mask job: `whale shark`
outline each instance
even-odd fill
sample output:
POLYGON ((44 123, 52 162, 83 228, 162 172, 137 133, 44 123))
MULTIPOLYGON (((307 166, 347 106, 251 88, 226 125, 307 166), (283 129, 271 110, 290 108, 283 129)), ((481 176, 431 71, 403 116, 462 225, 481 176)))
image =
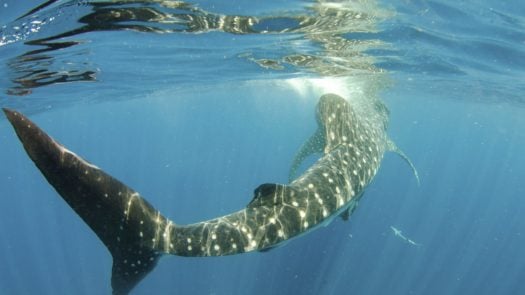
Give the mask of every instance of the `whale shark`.
POLYGON ((254 190, 253 197, 243 209, 227 215, 188 225, 177 224, 164 216, 136 191, 69 150, 46 133, 21 113, 10 109, 3 109, 28 155, 47 180, 58 193, 95 233, 111 253, 113 261, 111 283, 113 294, 118 295, 128 294, 140 281, 154 269, 161 256, 169 255, 195 257, 231 255, 254 251, 266 251, 328 223, 339 216, 346 220, 355 209, 365 189, 376 175, 385 152, 390 151, 400 152, 387 135, 388 110, 378 99, 365 104, 357 100, 348 100, 336 94, 325 94, 319 100, 316 107, 318 130, 299 150, 290 170, 290 180, 289 184, 263 183, 254 190), (296 177, 301 164, 308 155, 322 153, 317 161, 296 177))

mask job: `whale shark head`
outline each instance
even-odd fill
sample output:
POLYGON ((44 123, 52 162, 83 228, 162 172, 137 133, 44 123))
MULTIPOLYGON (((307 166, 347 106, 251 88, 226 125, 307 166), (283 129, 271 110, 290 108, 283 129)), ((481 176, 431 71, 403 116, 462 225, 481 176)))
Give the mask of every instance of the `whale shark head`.
POLYGON ((325 154, 329 152, 344 142, 355 136, 355 129, 360 126, 356 126, 355 114, 352 108, 348 107, 348 102, 343 98, 335 94, 326 94, 321 97, 316 109, 316 115, 319 131, 323 133, 323 137, 325 141, 323 149, 325 154))

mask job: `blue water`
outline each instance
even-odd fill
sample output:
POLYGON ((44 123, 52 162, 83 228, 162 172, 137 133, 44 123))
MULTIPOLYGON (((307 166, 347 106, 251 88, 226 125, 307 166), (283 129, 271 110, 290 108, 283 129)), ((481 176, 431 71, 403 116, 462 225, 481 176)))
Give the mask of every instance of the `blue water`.
MULTIPOLYGON (((422 179, 419 186, 407 165, 396 154, 387 153, 379 173, 348 222, 336 219, 329 225, 268 252, 213 258, 163 257, 156 269, 133 290, 133 294, 525 294, 525 256, 525 157, 522 150, 525 143, 525 5, 520 1, 362 1, 348 2, 276 1, 201 1, 174 8, 163 2, 108 3, 83 1, 59 1, 17 20, 42 2, 0 0, 0 106, 21 110, 60 142, 138 191, 166 216, 181 224, 200 221, 233 212, 247 205, 259 183, 286 183, 289 166, 296 151, 315 129, 314 107, 320 95, 327 92, 380 95, 390 109, 389 135, 414 163, 422 179), (159 18, 107 20, 100 13, 86 30, 86 19, 97 7, 125 11, 156 11, 159 18), (192 28, 184 14, 211 21, 226 15, 259 19, 255 26, 210 28, 205 21, 192 28), (421 246, 412 245, 393 234, 392 225, 421 246), (309 16, 315 25, 300 24, 309 16)), ((0 121, 0 294, 110 294, 111 257, 106 248, 51 187, 29 159, 4 116, 0 121)))

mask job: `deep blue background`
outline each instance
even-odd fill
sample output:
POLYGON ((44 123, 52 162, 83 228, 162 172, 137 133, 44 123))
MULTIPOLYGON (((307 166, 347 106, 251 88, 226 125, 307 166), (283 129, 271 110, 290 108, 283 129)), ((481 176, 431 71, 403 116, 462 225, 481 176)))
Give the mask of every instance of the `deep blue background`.
MULTIPOLYGON (((217 258, 164 257, 156 269, 135 289, 133 294, 499 294, 521 294, 525 292, 525 217, 525 160, 524 63, 524 6, 520 1, 453 4, 448 1, 403 1, 384 4, 396 9, 397 15, 383 26, 377 37, 393 44, 391 49, 371 50, 378 58, 378 64, 390 71, 393 85, 381 93, 391 112, 390 135, 410 157, 419 170, 422 184, 418 186, 408 166, 395 154, 387 154, 379 173, 348 223, 337 219, 329 225, 269 252, 217 258), (394 226, 423 246, 414 247, 393 235, 390 226, 394 226)), ((263 182, 286 182, 288 168, 295 151, 315 129, 314 108, 318 92, 299 93, 276 82, 263 80, 245 83, 225 82, 205 87, 171 88, 159 81, 162 88, 143 97, 114 97, 103 103, 50 103, 54 109, 32 115, 32 119, 66 146, 137 190, 167 216, 179 223, 194 222, 239 210, 250 201, 253 189, 263 182)), ((110 294, 111 257, 100 241, 50 187, 27 157, 8 123, 2 117, 0 126, 0 294, 110 294)), ((4 24, 34 6, 35 2, 0 1, 0 23, 4 24)), ((81 83, 73 86, 56 85, 33 95, 90 96, 81 83)), ((10 97, 2 102, 11 106, 15 103, 31 111, 27 98, 10 97)), ((222 3, 217 10, 225 12, 239 11, 240 3, 222 3)), ((96 54, 95 59, 111 58, 94 44, 87 44, 96 54)), ((0 47, 3 63, 17 47, 0 47)), ((258 8, 262 11, 280 10, 278 2, 258 8)), ((103 79, 118 84, 111 71, 103 79)), ((135 66, 125 63, 121 67, 135 71, 135 66)), ((107 32, 97 38, 116 37, 107 32)), ((201 38, 213 38, 223 36, 211 34, 201 38)), ((149 36, 154 44, 163 40, 149 36)), ((156 85, 136 85, 137 89, 156 85)))

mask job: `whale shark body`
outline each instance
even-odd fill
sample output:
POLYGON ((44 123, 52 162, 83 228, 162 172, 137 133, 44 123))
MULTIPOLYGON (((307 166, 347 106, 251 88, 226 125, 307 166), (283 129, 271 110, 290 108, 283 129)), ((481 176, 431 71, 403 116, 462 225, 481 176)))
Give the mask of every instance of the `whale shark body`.
POLYGON ((232 255, 253 251, 264 251, 328 223, 337 216, 347 219, 356 207, 364 190, 378 171, 384 152, 388 150, 399 151, 386 135, 388 111, 380 101, 373 101, 364 107, 361 102, 354 104, 335 94, 326 94, 321 97, 317 105, 318 130, 302 147, 293 162, 290 174, 292 181, 288 184, 263 184, 255 189, 253 198, 244 209, 221 217, 188 225, 177 224, 165 217, 136 192, 115 178, 65 148, 19 112, 3 109, 28 154, 47 180, 70 206, 87 224, 102 241, 111 253, 113 260, 111 285, 114 294, 128 294, 155 266, 160 257, 166 254, 195 257, 232 255), (322 152, 321 158, 295 179, 299 166, 306 157, 315 152, 322 152))

